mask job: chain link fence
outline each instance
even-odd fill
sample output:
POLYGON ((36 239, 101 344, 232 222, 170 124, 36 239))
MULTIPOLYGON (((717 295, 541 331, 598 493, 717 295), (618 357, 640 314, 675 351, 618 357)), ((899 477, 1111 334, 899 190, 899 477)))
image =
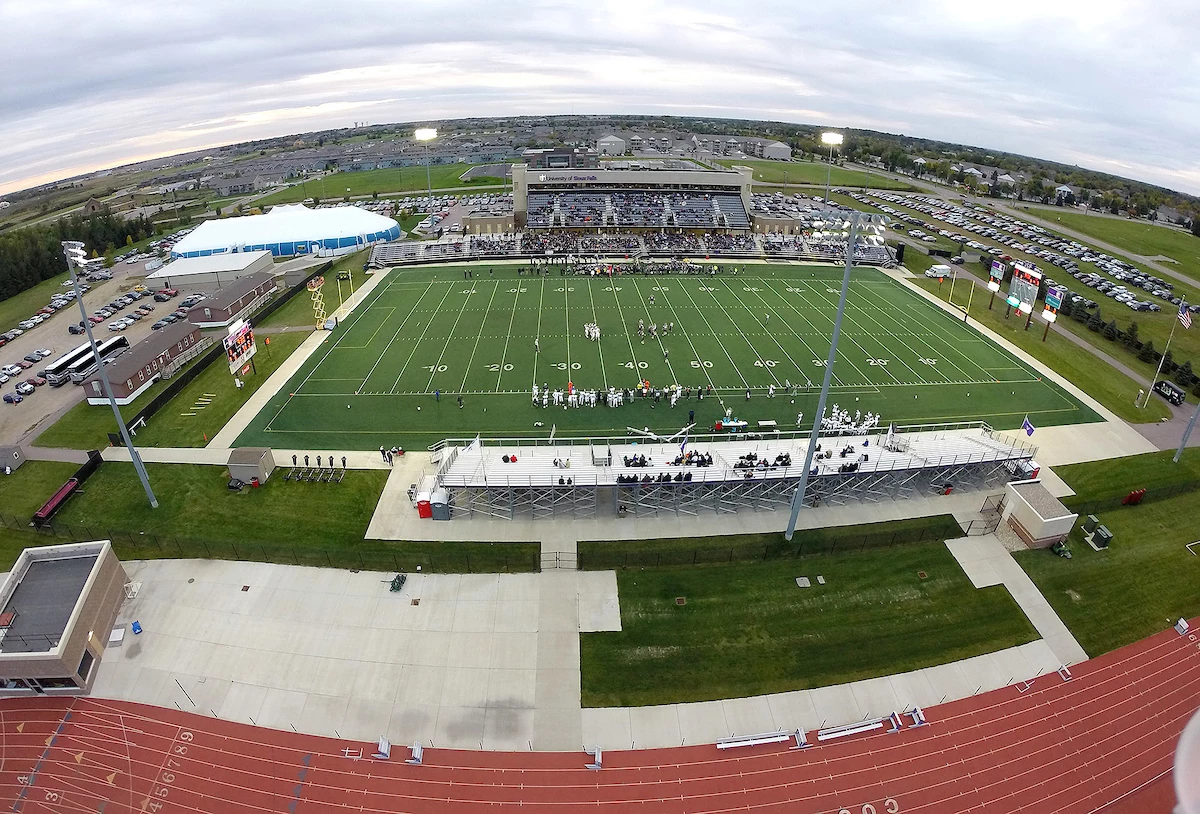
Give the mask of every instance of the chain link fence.
POLYGON ((964 530, 950 515, 927 518, 924 522, 880 523, 875 531, 869 526, 835 527, 798 532, 789 543, 781 535, 740 535, 744 540, 731 544, 729 537, 699 538, 692 540, 650 540, 630 542, 592 542, 579 544, 578 563, 579 570, 603 570, 625 568, 686 566, 754 562, 890 548, 899 545, 954 539, 964 535, 964 530))
POLYGON ((118 557, 123 560, 173 558, 224 559, 319 567, 398 572, 483 573, 534 572, 540 570, 540 547, 535 543, 438 543, 365 541, 347 547, 316 548, 271 542, 198 540, 144 532, 134 532, 52 521, 35 531, 27 519, 0 513, 0 526, 29 533, 43 539, 29 545, 46 545, 109 539, 118 557))

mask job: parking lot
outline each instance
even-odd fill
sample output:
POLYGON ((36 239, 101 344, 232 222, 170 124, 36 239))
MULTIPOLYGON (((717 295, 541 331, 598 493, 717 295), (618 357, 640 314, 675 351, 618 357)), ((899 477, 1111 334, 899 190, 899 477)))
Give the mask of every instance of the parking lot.
MULTIPOLYGON (((53 354, 0 385, 0 395, 15 392, 17 384, 28 379, 66 352, 86 342, 86 336, 69 334, 68 326, 78 324, 80 316, 77 304, 73 302, 0 349, 0 367, 15 363, 40 349, 49 349, 53 354)), ((0 444, 28 443, 38 432, 83 398, 83 388, 69 383, 58 387, 38 386, 19 404, 0 403, 0 444)), ((84 305, 89 315, 142 282, 146 272, 143 265, 120 264, 111 269, 115 277, 111 280, 89 284, 92 289, 84 294, 84 305)), ((183 292, 166 303, 156 302, 148 296, 92 328, 98 342, 115 335, 107 329, 109 323, 132 312, 136 307, 144 302, 156 306, 151 315, 136 322, 122 332, 133 345, 148 335, 154 322, 172 311, 189 292, 183 292)))

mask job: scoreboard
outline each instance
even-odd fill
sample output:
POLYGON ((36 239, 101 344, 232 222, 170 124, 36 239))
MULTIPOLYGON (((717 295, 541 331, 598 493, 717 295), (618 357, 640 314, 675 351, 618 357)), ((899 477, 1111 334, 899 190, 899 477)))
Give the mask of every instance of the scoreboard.
POLYGON ((993 260, 991 264, 989 281, 987 285, 988 289, 994 293, 999 291, 1003 282, 1004 277, 1008 269, 1007 265, 999 260, 993 260))
POLYGON ((1057 286, 1047 291, 1045 299, 1044 308, 1042 316, 1047 322, 1052 322, 1056 321, 1058 312, 1061 306, 1066 293, 1066 286, 1057 286))
POLYGON ((256 354, 256 348, 252 326, 244 320, 238 319, 228 327, 229 335, 223 339, 223 345, 226 351, 231 374, 235 373, 251 359, 256 354))
POLYGON ((1035 267, 1016 261, 1013 266, 1013 272, 1007 302, 1010 306, 1018 308, 1022 313, 1030 314, 1037 297, 1042 278, 1042 274, 1035 267))

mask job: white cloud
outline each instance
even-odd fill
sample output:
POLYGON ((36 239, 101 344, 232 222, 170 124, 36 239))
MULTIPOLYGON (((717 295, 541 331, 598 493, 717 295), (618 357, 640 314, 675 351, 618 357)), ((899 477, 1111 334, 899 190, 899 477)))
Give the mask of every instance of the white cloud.
POLYGON ((858 2, 813 5, 775 0, 730 5, 712 0, 625 0, 585 5, 534 0, 473 3, 462 0, 349 0, 333 5, 306 0, 213 0, 189 5, 150 0, 0 0, 0 24, 9 46, 0 60, 0 192, 126 161, 224 143, 349 124, 479 115, 578 113, 692 113, 862 127, 1007 150, 1107 170, 1200 194, 1200 159, 1192 148, 1200 134, 1199 57, 1190 43, 1194 10, 1189 0, 1159 0, 1150 15, 1144 5, 1114 0, 1059 0, 858 2))

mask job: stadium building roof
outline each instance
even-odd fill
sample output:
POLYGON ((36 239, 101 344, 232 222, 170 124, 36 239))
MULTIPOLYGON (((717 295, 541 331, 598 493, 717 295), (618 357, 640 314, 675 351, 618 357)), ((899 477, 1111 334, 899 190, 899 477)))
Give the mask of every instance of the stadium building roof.
POLYGON ((266 250, 278 257, 309 254, 332 255, 349 253, 379 241, 399 239, 400 227, 395 220, 355 207, 337 207, 313 210, 299 204, 275 207, 267 214, 207 221, 173 247, 172 257, 202 257, 217 254, 266 250))

